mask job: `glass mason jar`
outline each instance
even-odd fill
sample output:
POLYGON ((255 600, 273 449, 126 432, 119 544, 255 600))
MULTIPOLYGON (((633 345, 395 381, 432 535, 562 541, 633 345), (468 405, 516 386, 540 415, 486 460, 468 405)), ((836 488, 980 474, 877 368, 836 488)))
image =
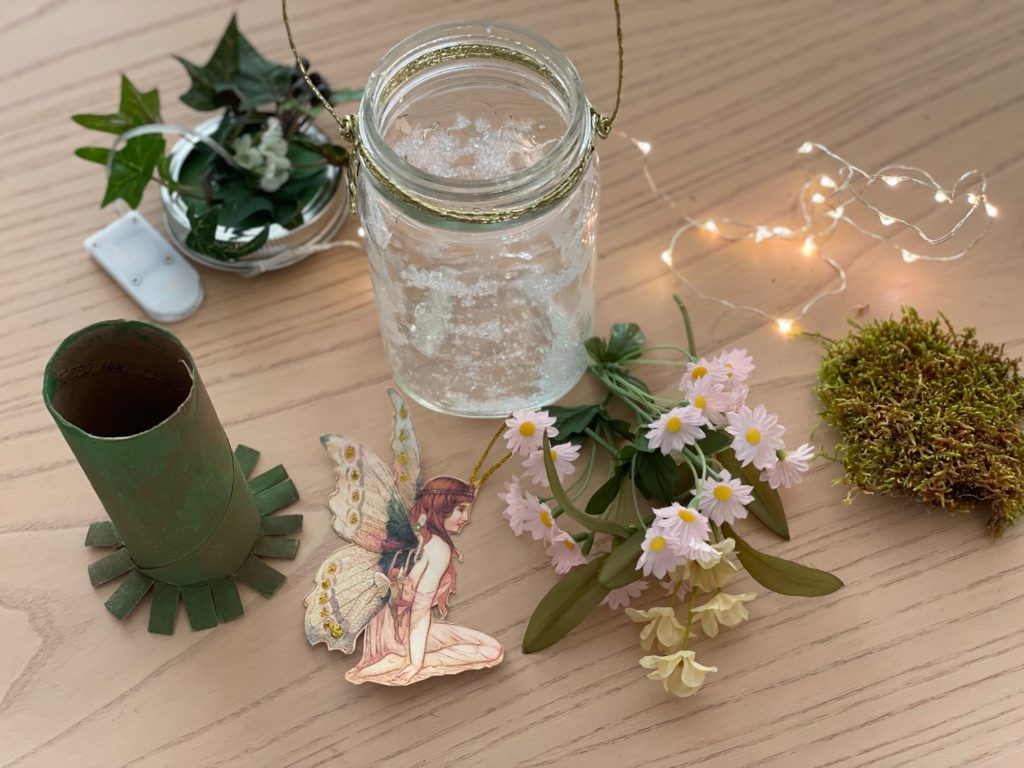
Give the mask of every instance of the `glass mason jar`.
POLYGON ((370 77, 358 113, 359 142, 358 200, 384 342, 396 382, 416 401, 440 412, 473 417, 498 417, 520 408, 534 408, 556 401, 573 387, 587 367, 583 342, 591 335, 599 185, 592 113, 577 72, 566 56, 549 42, 521 28, 500 24, 472 23, 439 25, 406 39, 386 54, 370 77))

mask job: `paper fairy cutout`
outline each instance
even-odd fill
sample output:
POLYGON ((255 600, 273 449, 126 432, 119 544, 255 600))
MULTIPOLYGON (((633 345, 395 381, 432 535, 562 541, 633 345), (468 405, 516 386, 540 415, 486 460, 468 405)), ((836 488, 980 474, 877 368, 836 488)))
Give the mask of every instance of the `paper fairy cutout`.
POLYGON ((312 645, 325 642, 329 649, 351 654, 359 637, 363 635, 363 659, 345 675, 348 682, 402 686, 432 677, 492 667, 503 661, 503 647, 497 640, 479 631, 447 623, 447 601, 455 589, 455 561, 462 558, 452 539, 467 525, 478 490, 490 473, 477 480, 479 465, 468 482, 451 477, 437 477, 423 484, 418 445, 407 405, 395 389, 387 390, 395 412, 392 442, 394 465, 390 468, 374 453, 353 439, 329 434, 320 439, 335 463, 337 488, 328 501, 335 531, 350 543, 332 553, 318 568, 315 587, 305 598, 307 641, 312 645))

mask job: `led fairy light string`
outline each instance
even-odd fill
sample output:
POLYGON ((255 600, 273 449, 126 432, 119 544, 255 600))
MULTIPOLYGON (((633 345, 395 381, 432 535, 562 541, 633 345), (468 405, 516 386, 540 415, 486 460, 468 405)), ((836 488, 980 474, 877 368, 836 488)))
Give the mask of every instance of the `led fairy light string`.
MULTIPOLYGON (((820 300, 846 291, 847 273, 835 260, 823 253, 819 246, 842 222, 899 253, 905 262, 957 260, 967 255, 987 233, 999 210, 987 198, 987 179, 980 171, 972 170, 961 175, 950 189, 944 188, 928 171, 910 166, 892 164, 870 173, 849 162, 822 144, 804 141, 797 154, 807 155, 819 151, 841 165, 837 173, 839 181, 828 175, 814 175, 802 184, 798 197, 803 224, 797 228, 765 224, 750 224, 726 217, 698 220, 680 211, 684 223, 675 231, 661 257, 673 274, 701 299, 714 302, 733 310, 752 312, 772 321, 784 335, 795 333, 795 326, 820 300), (834 272, 838 283, 815 294, 791 317, 778 317, 756 306, 741 304, 702 292, 675 265, 674 252, 679 239, 685 232, 698 230, 728 242, 750 241, 757 244, 773 238, 799 242, 803 256, 816 256, 834 272), (952 204, 965 194, 969 209, 953 226, 939 236, 932 236, 919 226, 872 203, 864 196, 867 189, 879 182, 893 188, 905 183, 920 185, 930 191, 936 204, 952 204), (877 217, 881 226, 886 228, 901 225, 931 247, 952 240, 981 208, 986 215, 982 228, 962 250, 946 255, 933 255, 918 253, 892 241, 891 236, 868 229, 846 213, 855 207, 865 210, 877 217)), ((619 130, 620 135, 634 145, 642 156, 642 173, 652 193, 678 213, 678 204, 659 188, 652 175, 647 159, 654 147, 649 143, 619 130)))

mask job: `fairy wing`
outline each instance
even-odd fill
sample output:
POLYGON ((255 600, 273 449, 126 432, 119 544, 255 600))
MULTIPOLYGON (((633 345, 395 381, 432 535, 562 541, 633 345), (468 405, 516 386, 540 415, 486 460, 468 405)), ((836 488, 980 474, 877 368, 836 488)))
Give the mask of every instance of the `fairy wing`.
POLYGON ((315 587, 304 597, 306 638, 311 646, 323 641, 330 650, 339 650, 347 654, 352 653, 358 638, 369 622, 390 600, 390 583, 381 566, 381 555, 350 543, 332 553, 318 568, 315 587))
POLYGON ((418 540, 409 517, 407 508, 396 485, 391 471, 375 453, 354 440, 333 434, 321 436, 322 443, 335 462, 336 489, 327 502, 333 516, 332 526, 341 537, 371 552, 381 553, 385 556, 418 546, 418 540))
POLYGON ((393 435, 391 445, 394 457, 394 482, 400 497, 407 510, 412 509, 416 496, 423 485, 420 453, 408 406, 400 394, 394 388, 389 388, 388 392, 394 411, 393 435))

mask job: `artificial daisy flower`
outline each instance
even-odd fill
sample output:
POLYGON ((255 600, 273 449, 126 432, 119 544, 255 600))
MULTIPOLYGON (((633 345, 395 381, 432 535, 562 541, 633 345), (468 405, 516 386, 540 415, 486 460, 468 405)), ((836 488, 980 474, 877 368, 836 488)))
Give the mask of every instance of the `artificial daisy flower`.
POLYGON ((658 419, 648 425, 646 434, 650 448, 659 448, 664 455, 682 449, 685 445, 692 444, 704 436, 700 424, 704 421, 703 417, 697 409, 688 406, 673 408, 658 419))
POLYGON ((725 412, 733 409, 736 402, 735 394, 724 391, 723 386, 708 377, 704 377, 683 388, 690 406, 700 412, 705 424, 711 424, 716 425, 725 423, 725 412))
POLYGON ((720 473, 720 480, 708 480, 704 483, 700 494, 699 507, 702 512, 718 525, 747 517, 747 511, 743 505, 753 501, 752 488, 741 483, 738 479, 734 479, 728 471, 723 469, 720 473))
POLYGON ((747 379, 755 367, 752 356, 748 354, 746 350, 738 348, 723 352, 713 358, 712 362, 721 366, 726 372, 727 379, 733 383, 741 382, 747 379))
POLYGON ((692 586, 709 593, 722 588, 728 583, 738 570, 735 564, 728 556, 735 549, 735 541, 731 538, 727 538, 710 546, 718 553, 718 559, 707 564, 697 560, 688 568, 687 577, 692 586))
POLYGON ((809 444, 805 443, 792 451, 781 450, 778 460, 774 465, 770 465, 761 472, 761 479, 767 482, 772 489, 780 487, 788 488, 800 482, 804 473, 808 471, 809 463, 814 457, 814 450, 809 444))
MULTIPOLYGON (((520 525, 520 530, 516 535, 523 531, 528 532, 533 539, 548 541, 561 532, 556 523, 548 505, 539 501, 537 497, 527 492, 524 501, 524 507, 520 525)), ((515 525, 512 529, 515 533, 515 525)))
POLYGON ((580 545, 568 533, 560 532, 553 537, 544 551, 551 560, 553 568, 557 574, 567 574, 573 567, 587 563, 588 559, 582 552, 580 545))
POLYGON ((716 637, 720 626, 733 627, 750 616, 744 603, 752 601, 756 597, 756 593, 744 593, 736 595, 720 592, 703 604, 694 608, 694 613, 700 619, 702 628, 708 637, 716 637))
POLYGON ((676 502, 667 507, 653 509, 656 518, 675 538, 678 542, 689 544, 707 541, 710 531, 708 518, 696 510, 676 502))
POLYGON ((662 650, 670 650, 682 643, 685 633, 685 627, 679 622, 673 609, 669 607, 656 607, 645 611, 628 608, 624 611, 635 623, 647 623, 641 632, 640 639, 642 648, 649 651, 653 648, 656 640, 662 650))
MULTIPOLYGON (((560 482, 564 481, 565 477, 574 473, 575 469, 573 463, 579 456, 580 446, 568 443, 551 446, 550 453, 556 474, 560 482)), ((523 463, 523 470, 529 474, 532 481, 545 487, 549 487, 548 479, 542 449, 538 449, 530 454, 523 463)))
POLYGON ((717 563, 721 556, 719 552, 711 545, 705 541, 692 542, 686 547, 685 552, 686 556, 691 560, 695 562, 703 568, 709 568, 717 563))
POLYGON ((609 609, 614 610, 627 607, 632 600, 637 598, 645 591, 648 586, 648 582, 644 580, 638 580, 627 585, 610 591, 601 602, 602 605, 606 605, 609 609))
POLYGON ((758 405, 752 410, 744 406, 737 411, 726 415, 728 423, 724 430, 733 436, 732 446, 737 458, 743 465, 752 464, 758 469, 764 469, 777 461, 776 452, 785 446, 781 437, 786 428, 778 424, 777 415, 768 413, 763 405, 758 405))
POLYGON ((700 380, 706 378, 720 384, 725 384, 728 380, 728 371, 724 366, 717 362, 704 358, 697 361, 688 363, 680 386, 683 390, 700 380))
POLYGON ((554 428, 555 418, 550 416, 546 411, 535 411, 520 410, 513 412, 511 417, 504 422, 508 428, 503 434, 508 450, 521 455, 527 456, 541 447, 545 432, 550 439, 558 436, 558 430, 554 428))
POLYGON ((502 511, 502 515, 509 523, 516 536, 522 534, 526 511, 526 500, 523 493, 518 476, 513 476, 512 481, 505 481, 505 493, 498 493, 497 497, 505 503, 505 507, 502 511))
POLYGON ((644 540, 641 544, 642 553, 638 560, 636 568, 642 571, 644 576, 649 576, 653 574, 656 578, 664 578, 667 573, 675 569, 685 560, 685 555, 679 550, 680 543, 673 534, 661 523, 656 521, 654 525, 647 529, 644 540))
POLYGON ((696 662, 694 650, 681 650, 666 656, 646 656, 640 659, 640 665, 652 671, 647 675, 648 679, 661 680, 665 691, 680 697, 690 697, 703 686, 707 672, 718 672, 717 667, 705 666, 696 662))

